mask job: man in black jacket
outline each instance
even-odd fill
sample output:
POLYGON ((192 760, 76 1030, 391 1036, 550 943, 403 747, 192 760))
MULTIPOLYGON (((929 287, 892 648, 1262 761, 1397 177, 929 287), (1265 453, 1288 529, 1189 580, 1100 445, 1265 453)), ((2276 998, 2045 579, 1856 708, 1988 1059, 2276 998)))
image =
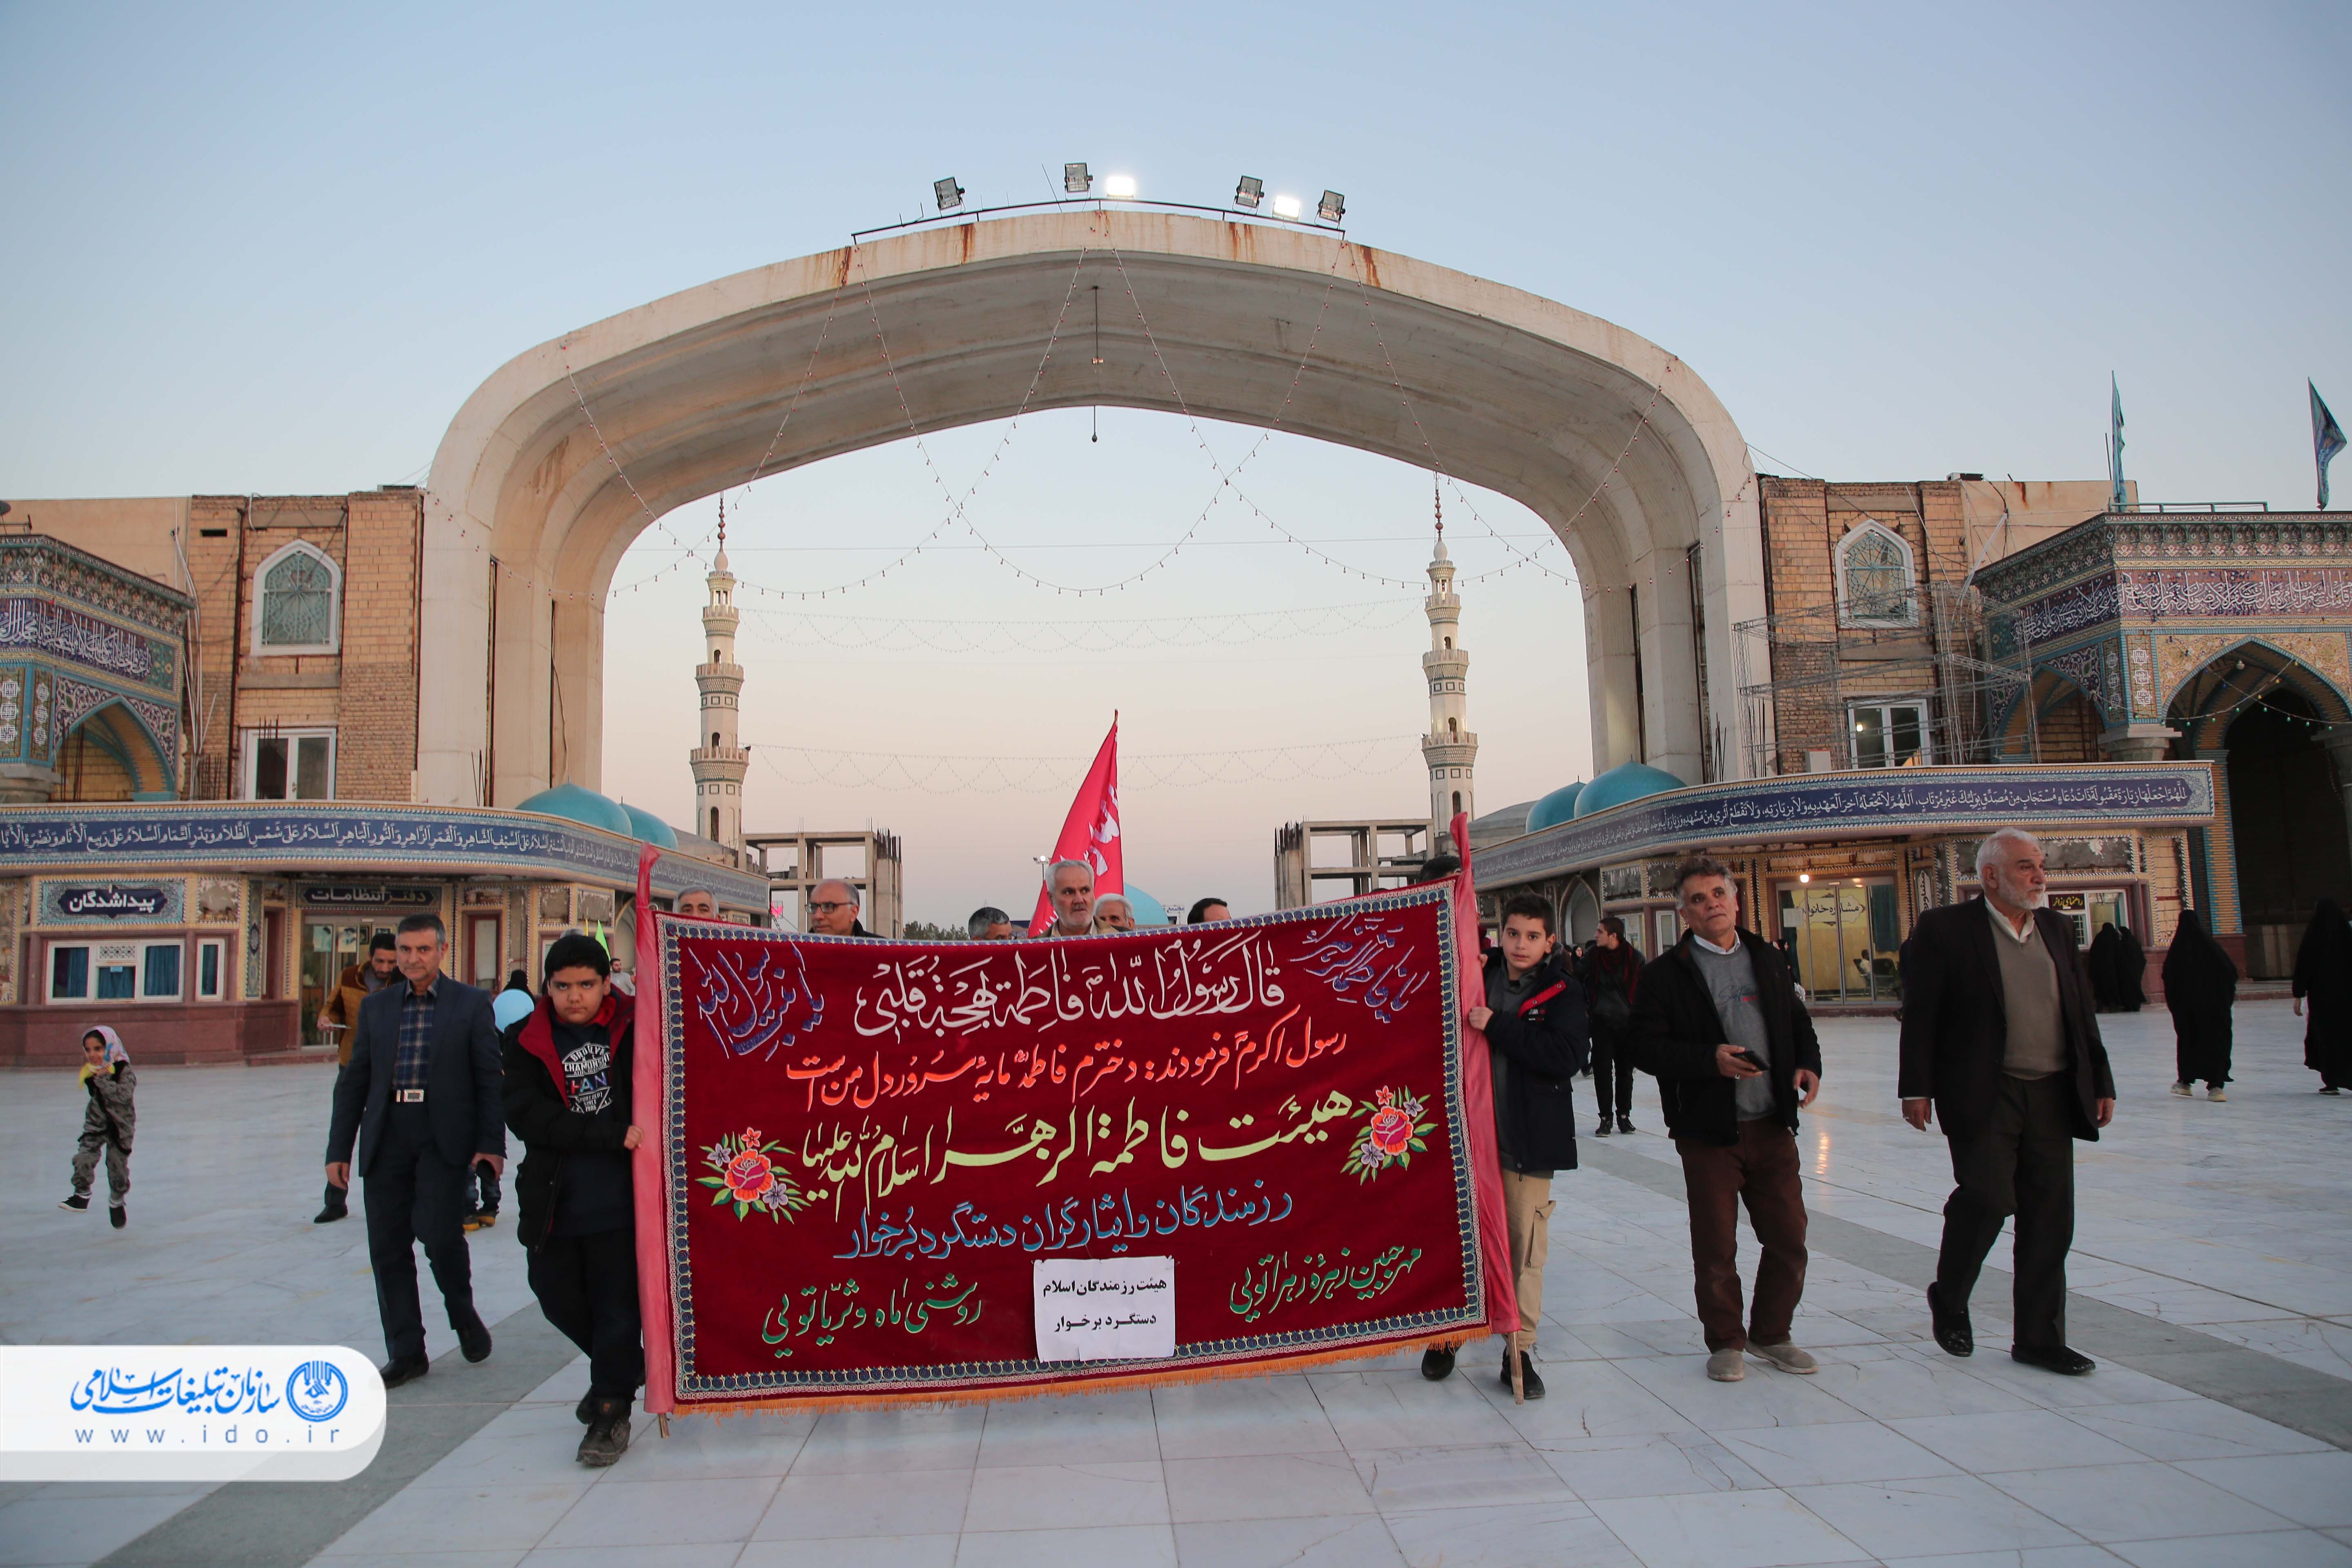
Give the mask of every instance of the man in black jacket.
POLYGON ((2065 1262, 2074 1227, 2074 1139, 2094 1141, 2113 1118, 2116 1091, 2071 924, 2048 909, 2043 853, 2032 835, 2011 827, 1987 837, 1975 858, 1982 896, 1922 914, 1905 947, 1898 1093, 1906 1120, 1923 1131, 1941 1114, 1957 1184, 1947 1204, 1937 1280, 1927 1292, 1932 1329, 1939 1345, 1956 1357, 1974 1352, 1969 1300, 1983 1262, 2011 1213, 2016 1215, 2013 1359, 2067 1375, 2088 1374, 2095 1363, 2064 1343, 2065 1262))
MULTIPOLYGON (((1486 955, 1482 1004, 1467 1008, 1469 1025, 1484 1032, 1488 1045, 1506 1215, 1516 1279, 1522 1338, 1520 1362, 1525 1398, 1541 1398, 1545 1390, 1532 1365, 1548 1250, 1548 1221, 1555 1205, 1549 1194, 1554 1173, 1577 1167, 1571 1079, 1586 1064, 1590 1047, 1581 989, 1557 952, 1550 905, 1541 897, 1520 894, 1504 904, 1501 949, 1486 955)), ((1435 1382, 1453 1370, 1454 1351, 1433 1348, 1424 1352, 1423 1374, 1435 1382)), ((1507 1341, 1501 1383, 1507 1391, 1513 1384, 1507 1341)))
POLYGON ((473 1306, 468 1250, 461 1226, 469 1165, 479 1160, 502 1172, 507 1143, 500 1120, 500 1069, 490 994, 440 973, 448 945, 440 918, 419 913, 402 920, 395 939, 395 961, 405 983, 379 990, 361 1003, 349 1060, 337 1078, 325 1168, 329 1184, 349 1188, 354 1139, 358 1141, 370 1254, 390 1359, 382 1373, 387 1388, 425 1374, 428 1368, 414 1249, 420 1239, 467 1361, 478 1363, 491 1353, 492 1337, 473 1306))
POLYGON ((1703 856, 1685 860, 1676 872, 1682 915, 1690 931, 1641 973, 1632 1026, 1638 1066, 1657 1077, 1667 1127, 1683 1162, 1690 1216, 1696 1308, 1709 1352, 1706 1374, 1718 1381, 1742 1380, 1748 1350, 1787 1373, 1813 1373, 1818 1363, 1792 1342, 1791 1326, 1807 1268, 1806 1223, 1795 1137, 1799 1109, 1811 1105, 1818 1091, 1822 1063, 1817 1037, 1783 959, 1768 942, 1738 926, 1738 892, 1722 863, 1703 856), (1744 1199, 1761 1250, 1753 1300, 1745 1327, 1736 1261, 1738 1209, 1744 1199))
POLYGON ((526 1150, 516 1184, 520 1239, 529 1251, 528 1279, 548 1321, 590 1356, 590 1386, 575 1413, 587 1428, 575 1456, 583 1466, 608 1467, 628 1447, 632 1400, 645 1378, 635 1243, 634 1179, 630 1154, 644 1140, 632 1117, 634 998, 610 987, 610 956, 593 938, 575 932, 558 939, 546 954, 541 998, 532 1012, 509 1028, 503 1039, 506 1118, 526 1150))

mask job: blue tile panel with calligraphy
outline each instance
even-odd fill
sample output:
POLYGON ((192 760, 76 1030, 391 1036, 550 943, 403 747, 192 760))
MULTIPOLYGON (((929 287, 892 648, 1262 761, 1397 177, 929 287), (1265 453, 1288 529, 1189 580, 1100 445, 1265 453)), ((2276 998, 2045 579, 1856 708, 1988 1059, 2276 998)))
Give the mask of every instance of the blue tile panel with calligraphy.
POLYGON ((1504 887, 1615 860, 1731 843, 1940 833, 2012 824, 2028 827, 2108 826, 2114 827, 2210 824, 2216 809, 2212 763, 2190 763, 1921 768, 1798 775, 1704 785, 1661 794, 1496 846, 1474 857, 1473 870, 1480 889, 1504 887))
POLYGON ((141 791, 172 794, 178 764, 182 702, 180 654, 192 600, 163 584, 44 535, 0 538, 0 652, 28 662, 0 668, 0 758, 49 768, 78 725, 99 715, 93 735, 111 750, 131 743, 138 731, 152 752, 129 764, 141 791), (109 709, 129 715, 126 727, 112 721, 109 709))
MULTIPOLYGON (((38 869, 69 871, 96 882, 109 875, 128 882, 139 868, 226 864, 250 872, 286 875, 310 870, 435 871, 596 882, 625 889, 634 884, 640 845, 633 839, 548 816, 498 809, 323 803, 227 803, 0 806, 0 876, 38 869)), ((732 907, 765 910, 770 900, 766 879, 666 851, 654 868, 653 888, 664 897, 703 887, 732 907)))

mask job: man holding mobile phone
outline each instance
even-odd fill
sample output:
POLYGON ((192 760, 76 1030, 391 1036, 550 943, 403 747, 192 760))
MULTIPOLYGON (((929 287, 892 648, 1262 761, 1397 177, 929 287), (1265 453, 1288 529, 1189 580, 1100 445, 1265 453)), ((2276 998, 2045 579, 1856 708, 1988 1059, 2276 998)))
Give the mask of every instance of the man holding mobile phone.
POLYGON ((1684 861, 1676 872, 1682 915, 1689 929, 1678 943, 1642 970, 1631 1026, 1636 1064, 1658 1079, 1667 1127, 1683 1162, 1689 1206, 1696 1308, 1708 1350, 1707 1375, 1718 1381, 1740 1381, 1750 1352, 1785 1372, 1810 1375, 1819 1368, 1814 1358, 1793 1343, 1791 1327, 1807 1268, 1806 1223, 1795 1134, 1799 1109, 1813 1103, 1822 1065, 1817 1037, 1784 960, 1769 942, 1739 928, 1738 890, 1724 864, 1701 855, 1684 861), (1743 1199, 1762 1253, 1746 1323, 1736 1260, 1738 1213, 1743 1199))

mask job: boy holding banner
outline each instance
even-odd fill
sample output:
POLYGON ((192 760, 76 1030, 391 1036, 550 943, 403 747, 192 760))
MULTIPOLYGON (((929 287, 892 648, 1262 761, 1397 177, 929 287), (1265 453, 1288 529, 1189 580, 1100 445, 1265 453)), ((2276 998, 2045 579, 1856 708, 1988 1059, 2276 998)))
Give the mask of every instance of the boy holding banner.
MULTIPOLYGON (((1522 1327, 1517 1343, 1526 1399, 1541 1398, 1544 1386, 1532 1363, 1548 1249, 1548 1220, 1555 1206, 1549 1191, 1555 1172, 1577 1168, 1571 1079, 1588 1062, 1590 1042, 1582 990, 1559 953, 1551 906, 1540 896, 1522 894, 1504 903, 1500 950, 1488 952, 1484 970, 1484 1003, 1467 1009, 1468 1023, 1484 1032, 1488 1042, 1506 1212, 1522 1327)), ((1455 1352, 1433 1347, 1424 1352, 1423 1373, 1433 1382, 1452 1372, 1455 1352)), ((1507 1391, 1513 1386, 1507 1343, 1500 1383, 1507 1391)))

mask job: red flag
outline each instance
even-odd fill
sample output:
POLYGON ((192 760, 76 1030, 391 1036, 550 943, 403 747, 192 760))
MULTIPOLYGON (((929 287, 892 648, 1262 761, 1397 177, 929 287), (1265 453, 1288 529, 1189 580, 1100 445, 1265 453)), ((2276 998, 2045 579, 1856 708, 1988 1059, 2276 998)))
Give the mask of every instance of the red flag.
MULTIPOLYGON (((1055 847, 1053 860, 1081 860, 1092 868, 1096 898, 1113 893, 1124 895, 1123 862, 1118 810, 1117 758, 1118 723, 1115 713, 1113 723, 1076 796, 1055 847)), ((1032 936, 1043 934, 1055 921, 1049 886, 1042 888, 1029 932, 1032 936)))

